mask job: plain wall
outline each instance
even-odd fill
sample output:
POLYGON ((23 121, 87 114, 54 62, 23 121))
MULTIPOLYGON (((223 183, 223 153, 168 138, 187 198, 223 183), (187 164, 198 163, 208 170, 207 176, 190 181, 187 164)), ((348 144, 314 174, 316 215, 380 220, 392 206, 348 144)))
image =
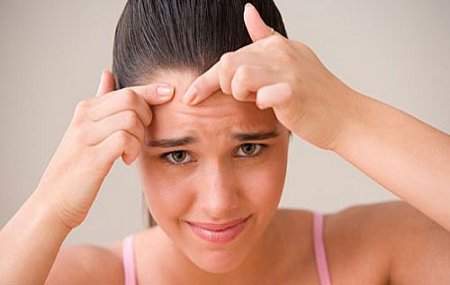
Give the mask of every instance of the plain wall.
MULTIPOLYGON (((0 126, 1 130, 0 167, 0 227, 9 220, 33 191, 71 120, 77 102, 94 95, 103 68, 110 68, 114 30, 125 0, 67 1, 49 1, 0 0, 0 126)), ((423 0, 371 1, 347 0, 340 1, 322 0, 281 0, 276 1, 283 16, 290 38, 307 43, 331 71, 354 89, 401 109, 446 132, 450 133, 450 2, 446 0, 436 1, 423 0)), ((318 149, 295 137, 291 145, 289 167, 286 187, 280 206, 330 212, 337 211, 351 205, 397 199, 393 195, 335 154, 318 149)), ((135 166, 128 167, 119 159, 106 179, 86 221, 71 233, 65 244, 86 243, 104 244, 115 241, 144 227, 142 196, 135 166)))

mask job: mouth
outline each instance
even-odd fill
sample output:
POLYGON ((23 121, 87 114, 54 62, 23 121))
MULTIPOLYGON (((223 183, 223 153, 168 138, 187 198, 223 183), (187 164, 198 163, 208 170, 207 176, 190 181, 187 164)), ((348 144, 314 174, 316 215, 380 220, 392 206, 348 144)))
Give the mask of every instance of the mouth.
POLYGON ((239 236, 239 235, 244 229, 251 215, 248 216, 248 217, 235 220, 224 223, 208 223, 186 222, 197 236, 206 241, 216 243, 226 243, 230 242, 239 236))

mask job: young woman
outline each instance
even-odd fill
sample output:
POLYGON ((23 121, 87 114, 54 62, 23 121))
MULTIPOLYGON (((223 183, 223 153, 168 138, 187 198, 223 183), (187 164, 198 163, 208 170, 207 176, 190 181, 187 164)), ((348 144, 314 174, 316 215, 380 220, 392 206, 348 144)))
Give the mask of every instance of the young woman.
POLYGON ((301 43, 287 39, 281 16, 271 0, 250 1, 255 5, 245 5, 245 1, 213 0, 207 1, 129 0, 116 29, 113 69, 116 77, 104 70, 96 97, 79 103, 67 132, 34 193, 0 233, 0 284, 353 284, 450 284, 450 137, 401 111, 357 92, 331 74, 308 47, 301 43), (405 201, 353 207, 325 217, 320 214, 302 210, 277 210, 285 178, 289 138, 292 133, 320 148, 336 153, 405 201), (137 163, 148 208, 157 225, 107 247, 87 246, 59 247, 71 230, 83 222, 106 175, 119 156, 128 164, 137 163))

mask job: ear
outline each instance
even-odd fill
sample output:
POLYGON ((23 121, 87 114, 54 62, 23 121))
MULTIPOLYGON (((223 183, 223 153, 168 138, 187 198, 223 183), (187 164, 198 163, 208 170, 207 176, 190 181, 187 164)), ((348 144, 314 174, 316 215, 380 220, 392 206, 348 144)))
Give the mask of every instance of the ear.
POLYGON ((244 21, 247 29, 253 42, 263 39, 270 36, 274 34, 274 30, 270 27, 265 24, 256 8, 252 4, 246 3, 244 11, 244 21))

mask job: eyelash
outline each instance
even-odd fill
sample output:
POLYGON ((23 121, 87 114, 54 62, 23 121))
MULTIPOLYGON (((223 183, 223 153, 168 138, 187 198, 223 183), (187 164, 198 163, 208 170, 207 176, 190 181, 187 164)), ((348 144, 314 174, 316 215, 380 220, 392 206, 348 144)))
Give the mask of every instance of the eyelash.
MULTIPOLYGON (((168 152, 161 154, 160 158, 167 163, 171 165, 179 166, 183 166, 195 161, 195 160, 192 159, 191 161, 178 163, 174 161, 172 155, 183 152, 186 156, 190 156, 189 152, 184 150, 175 150, 177 151, 168 152)), ((237 155, 235 156, 239 158, 250 159, 255 158, 260 155, 261 155, 268 146, 268 145, 264 144, 246 143, 240 145, 235 152, 241 151, 244 146, 250 146, 248 145, 254 146, 258 149, 257 150, 255 154, 245 155, 237 155)))

